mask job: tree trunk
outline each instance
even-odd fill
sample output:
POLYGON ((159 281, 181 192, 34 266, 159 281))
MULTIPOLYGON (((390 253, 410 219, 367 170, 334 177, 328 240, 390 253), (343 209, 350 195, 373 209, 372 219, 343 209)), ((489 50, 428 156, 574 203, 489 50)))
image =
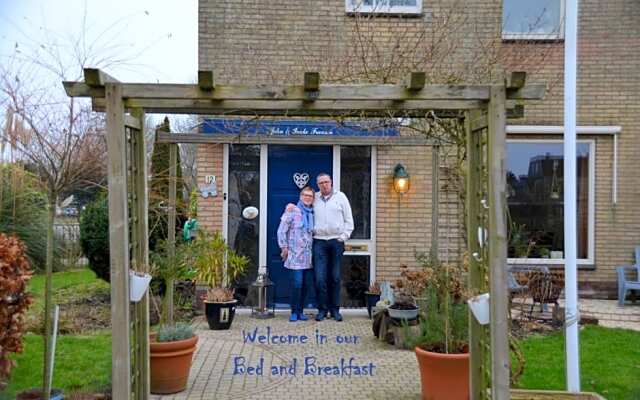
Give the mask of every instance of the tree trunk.
POLYGON ((44 399, 49 400, 50 396, 51 388, 49 383, 52 372, 49 368, 49 363, 52 356, 52 345, 51 341, 52 325, 52 279, 53 267, 54 245, 54 222, 56 207, 56 196, 50 195, 48 207, 49 209, 47 232, 46 267, 45 268, 45 298, 44 321, 44 341, 45 347, 44 358, 43 389, 44 399))

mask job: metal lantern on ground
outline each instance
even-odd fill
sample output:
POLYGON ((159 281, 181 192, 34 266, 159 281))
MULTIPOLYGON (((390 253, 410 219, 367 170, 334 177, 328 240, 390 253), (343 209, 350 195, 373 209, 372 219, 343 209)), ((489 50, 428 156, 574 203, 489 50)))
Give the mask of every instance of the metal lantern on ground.
POLYGON ((401 195, 405 194, 409 190, 410 184, 409 174, 407 172, 405 168, 402 164, 397 164, 394 169, 393 182, 394 190, 401 195))
POLYGON ((266 271, 266 268, 260 268, 256 281, 251 285, 257 289, 257 296, 258 298, 257 305, 252 308, 252 317, 262 319, 273 318, 275 314, 275 303, 273 300, 274 283, 269 278, 266 271), (269 302, 271 301, 272 307, 270 311, 269 307, 269 302))

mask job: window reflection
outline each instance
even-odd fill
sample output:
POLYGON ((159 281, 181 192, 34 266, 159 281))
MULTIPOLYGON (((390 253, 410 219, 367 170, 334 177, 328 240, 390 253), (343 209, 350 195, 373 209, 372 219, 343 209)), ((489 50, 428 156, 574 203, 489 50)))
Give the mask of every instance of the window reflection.
POLYGON ((562 13, 560 0, 539 0, 533 1, 511 0, 505 0, 503 3, 503 34, 518 34, 534 36, 539 35, 541 36, 558 35, 561 29, 562 13))
POLYGON ((241 255, 249 256, 250 262, 245 274, 237 279, 234 284, 237 296, 243 305, 255 305, 256 295, 252 289, 251 285, 255 280, 257 275, 259 236, 259 218, 248 220, 242 217, 242 211, 247 207, 252 206, 259 209, 260 203, 260 145, 229 145, 228 208, 228 238, 230 246, 241 255))
POLYGON ((369 239, 371 235, 371 148, 368 146, 341 146, 341 177, 340 182, 341 190, 347 197, 351 205, 354 221, 354 230, 351 236, 352 239, 369 239))
POLYGON ((362 307, 366 306, 365 299, 365 293, 369 287, 370 257, 358 255, 344 255, 342 259, 341 274, 342 285, 341 292, 341 307, 362 307))
MULTIPOLYGON (((509 257, 518 258, 564 258, 564 168, 562 143, 536 142, 509 142, 507 146, 507 200, 510 215, 509 228, 509 257)), ((577 238, 578 258, 588 259, 589 207, 589 168, 590 146, 584 142, 577 144, 577 238)))

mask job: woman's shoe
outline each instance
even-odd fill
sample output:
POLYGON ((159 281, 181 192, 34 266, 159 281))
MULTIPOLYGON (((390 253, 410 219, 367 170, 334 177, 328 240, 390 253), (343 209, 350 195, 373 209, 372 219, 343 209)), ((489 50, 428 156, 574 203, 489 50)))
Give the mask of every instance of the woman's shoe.
POLYGON ((290 316, 289 320, 290 322, 294 322, 298 321, 298 315, 296 313, 292 313, 290 316))
POLYGON ((308 319, 309 318, 305 316, 304 313, 298 313, 298 315, 297 316, 299 321, 307 321, 308 319))

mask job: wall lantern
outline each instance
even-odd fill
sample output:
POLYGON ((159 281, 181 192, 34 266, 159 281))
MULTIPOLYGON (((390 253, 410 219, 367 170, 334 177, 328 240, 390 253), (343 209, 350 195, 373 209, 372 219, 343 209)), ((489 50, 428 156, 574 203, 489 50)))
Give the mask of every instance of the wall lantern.
POLYGON ((397 164, 394 169, 393 180, 393 185, 394 189, 398 194, 402 195, 406 193, 409 189, 410 185, 410 179, 408 174, 405 168, 402 164, 397 164))

